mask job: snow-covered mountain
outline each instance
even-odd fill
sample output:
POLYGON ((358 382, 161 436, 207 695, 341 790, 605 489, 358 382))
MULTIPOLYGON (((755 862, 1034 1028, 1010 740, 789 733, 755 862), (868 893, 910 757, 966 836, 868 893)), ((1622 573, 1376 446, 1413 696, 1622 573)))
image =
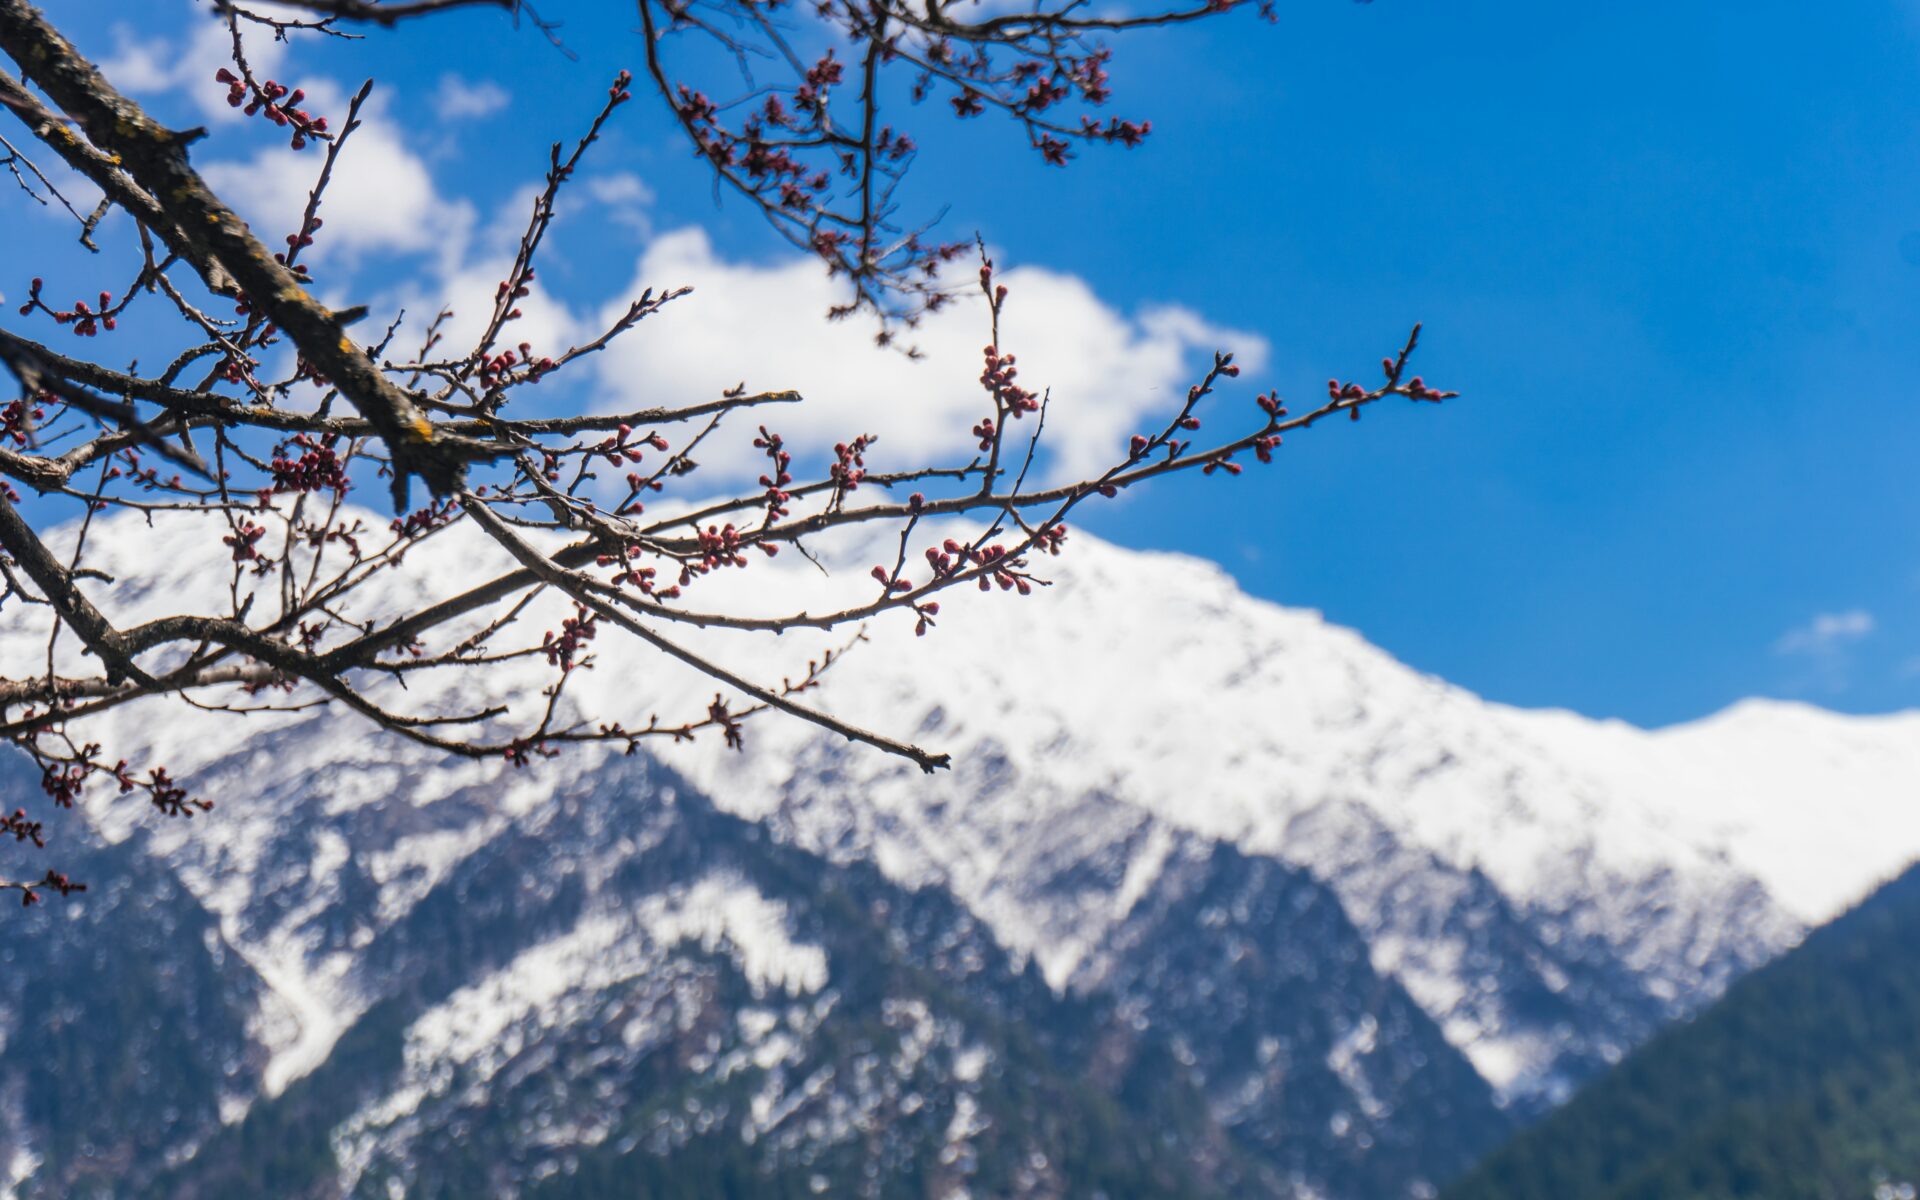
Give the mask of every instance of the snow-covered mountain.
MULTIPOLYGON (((1500 706, 1408 669, 1352 632, 1245 595, 1210 563, 1123 550, 1077 535, 1034 597, 956 595, 929 636, 883 621, 831 674, 817 701, 850 719, 954 753, 955 770, 935 776, 789 720, 754 720, 744 754, 706 740, 624 760, 582 750, 517 771, 503 762, 447 762, 326 708, 245 717, 147 704, 93 722, 88 734, 133 761, 160 759, 222 804, 187 827, 96 798, 79 826, 52 828, 127 880, 35 913, 71 936, 16 948, 16 981, 57 969, 58 950, 139 944, 131 990, 151 989, 209 1032, 159 1086, 168 1122, 137 1139, 59 1134, 26 1032, 59 1039, 17 983, 0 1056, 0 1110, 22 1114, 11 1170, 29 1195, 71 1191, 89 1179, 83 1147, 138 1165, 158 1195, 252 1194, 286 1129, 301 1129, 312 1195, 538 1194, 542 1178, 635 1180, 641 1160, 693 1171, 723 1141, 767 1183, 848 1194, 911 1176, 914 1195, 1094 1195, 1087 1146, 1055 1126, 1107 1129, 1137 1153, 1111 1195, 1188 1194, 1416 1195, 1639 1042, 1920 855, 1920 714, 1864 719, 1764 701, 1661 732, 1500 706)), ((157 614, 228 581, 226 547, 166 518, 96 524, 89 559, 118 583, 95 594, 121 620, 157 614)), ((568 692, 581 710, 632 724, 704 710, 713 685, 606 634, 568 692)), ((699 603, 809 609, 861 589, 887 548, 821 546, 830 575, 790 556, 701 583, 699 603)), ((491 675, 413 679, 406 704, 538 703, 546 668, 535 662, 491 675)), ((765 677, 792 674, 840 634, 701 638, 703 649, 765 677)), ((415 551, 366 603, 405 605, 424 579, 499 559, 456 531, 415 551)), ((0 611, 0 663, 45 663, 34 612, 0 611)))
POLYGON ((689 777, 737 811, 774 820, 794 840, 830 853, 870 856, 901 879, 942 881, 991 923, 1006 944, 1034 955, 1056 986, 1093 986, 1104 975, 1100 944, 1157 878, 1170 834, 1181 831, 1294 864, 1329 882, 1368 940, 1376 967, 1400 980, 1506 1098, 1554 1097, 1664 1021, 1717 994, 1730 978, 1781 949, 1920 856, 1920 714, 1847 718, 1800 705, 1755 700, 1703 721, 1649 733, 1623 724, 1497 705, 1403 666, 1352 631, 1244 595, 1217 566, 1178 556, 1139 554, 1080 539, 1043 597, 952 605, 938 637, 908 652, 856 654, 836 681, 844 713, 955 751, 958 769, 936 779, 789 724, 757 731, 755 753, 732 757, 709 746, 686 758, 689 777), (1104 879, 1090 879, 1084 863, 1108 861, 1104 879))

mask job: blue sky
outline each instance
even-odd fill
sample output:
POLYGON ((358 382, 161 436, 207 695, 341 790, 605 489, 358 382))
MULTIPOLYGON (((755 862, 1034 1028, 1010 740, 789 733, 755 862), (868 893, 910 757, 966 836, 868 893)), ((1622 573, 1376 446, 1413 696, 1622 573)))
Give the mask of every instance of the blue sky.
MULTIPOLYGON (((1323 610, 1409 662, 1496 699, 1657 724, 1699 716, 1751 694, 1796 697, 1851 711, 1881 711, 1920 704, 1920 412, 1912 398, 1920 304, 1920 13, 1913 3, 1548 5, 1488 0, 1282 0, 1273 28, 1244 15, 1116 43, 1116 111, 1155 122, 1145 147, 1088 153, 1066 171, 1042 166, 1008 127, 901 110, 925 148, 902 195, 909 212, 947 208, 945 232, 985 235, 1005 263, 1040 269, 1016 286, 1008 343, 1042 380, 1082 394, 1081 436, 1107 439, 1154 399, 1186 386, 1176 362, 1215 340, 1254 347, 1260 385, 1309 401, 1329 375, 1366 378, 1416 319, 1427 323, 1421 373, 1466 395, 1442 408, 1396 408, 1290 440, 1274 469, 1150 488, 1082 522, 1124 545, 1186 549, 1221 561, 1255 594, 1323 610)), ((628 5, 549 2, 579 63, 492 11, 457 14, 349 43, 298 43, 271 74, 321 93, 371 75, 383 84, 363 163, 377 178, 320 262, 322 284, 420 305, 494 254, 550 142, 578 130, 614 69, 641 62, 628 5)), ((560 328, 676 271, 699 276, 701 308, 660 317, 684 322, 601 375, 608 387, 637 371, 696 387, 711 367, 771 388, 843 373, 845 418, 885 403, 892 445, 911 447, 919 385, 893 357, 849 350, 812 320, 824 290, 742 204, 720 201, 657 109, 632 105, 593 164, 596 182, 568 212, 543 279, 560 328)), ((203 7, 52 0, 47 9, 168 119, 196 124, 223 91, 193 49, 203 7)), ((280 204, 275 163, 313 167, 248 125, 221 124, 195 154, 260 214, 280 204)), ((95 269, 37 226, 65 280, 95 269)))

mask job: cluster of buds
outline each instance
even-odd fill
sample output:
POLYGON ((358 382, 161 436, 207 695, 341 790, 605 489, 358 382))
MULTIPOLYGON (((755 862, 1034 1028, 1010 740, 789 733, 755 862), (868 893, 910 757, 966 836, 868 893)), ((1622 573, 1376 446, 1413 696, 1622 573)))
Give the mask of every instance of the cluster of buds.
POLYGON ((970 430, 971 434, 977 439, 978 447, 982 452, 991 451, 995 442, 996 428, 994 420, 990 417, 983 419, 970 430))
POLYGON ((679 583, 684 586, 697 574, 703 574, 724 566, 747 567, 750 561, 740 552, 743 545, 740 532, 733 523, 729 523, 723 527, 709 526, 697 532, 702 556, 700 560, 683 564, 679 583))
POLYGON ((190 818, 197 813, 212 809, 212 802, 191 797, 187 791, 170 778, 165 768, 153 768, 149 773, 149 780, 136 782, 128 775, 122 774, 120 784, 123 793, 139 788, 148 792, 152 805, 165 816, 190 818))
POLYGON ((45 844, 41 822, 29 820, 24 809, 16 809, 11 815, 0 819, 0 836, 12 835, 18 841, 31 841, 37 847, 44 848, 45 844))
MULTIPOLYGON (((149 492, 164 490, 177 492, 185 490, 181 475, 177 472, 162 480, 156 467, 144 466, 137 450, 130 448, 121 452, 120 456, 127 464, 124 474, 132 483, 149 492)), ((121 468, 115 467, 110 474, 119 475, 121 468)))
POLYGON ((9 441, 24 448, 30 441, 30 429, 45 420, 46 412, 38 396, 32 401, 22 397, 9 402, 0 409, 0 440, 9 441))
MULTIPOLYGON (((1001 354, 993 344, 984 348, 985 365, 980 378, 981 384, 994 399, 998 408, 1018 418, 1041 407, 1037 394, 1014 383, 1017 372, 1014 354, 1001 354)), ((1004 286, 999 295, 1004 296, 1004 286)))
POLYGON ((1019 571, 1022 560, 1010 554, 1003 545, 995 544, 976 552, 974 556, 983 568, 983 572, 979 577, 979 591, 988 592, 995 583, 1004 591, 1013 589, 1023 596, 1031 595, 1031 577, 1019 571))
MULTIPOLYGON (((1016 590, 1023 596, 1031 593, 1030 578, 1020 571, 1022 560, 1011 554, 1004 545, 998 543, 977 549, 947 537, 939 548, 929 547, 925 552, 926 560, 936 576, 942 578, 953 576, 973 565, 980 569, 979 584, 980 591, 989 591, 996 583, 1004 590, 1016 590)), ((1034 536, 1035 544, 1050 554, 1058 555, 1067 534, 1067 526, 1057 523, 1043 527, 1034 536)), ((876 578, 881 574, 876 567, 876 578)))
POLYGON ((295 276, 303 282, 311 282, 311 275, 307 265, 294 261, 300 250, 315 243, 313 234, 323 226, 324 222, 317 214, 306 218, 299 233, 286 235, 287 250, 273 253, 275 261, 289 268, 295 276))
POLYGON ((890 126, 883 126, 876 137, 875 144, 875 151, 881 158, 891 161, 898 162, 912 155, 917 149, 917 145, 910 136, 897 132, 890 126))
MULTIPOLYGON (((358 536, 365 531, 364 522, 357 519, 347 524, 339 524, 331 521, 298 529, 298 533, 310 547, 317 551, 324 546, 337 543, 345 546, 357 560, 363 555, 358 536)), ((328 623, 322 622, 316 628, 315 636, 326 629, 328 623)), ((307 627, 303 622, 301 626, 303 635, 307 627)))
POLYGON ((844 66, 835 58, 834 49, 830 49, 805 72, 804 83, 795 91, 795 104, 803 110, 816 115, 824 113, 828 93, 831 87, 844 81, 844 66))
POLYGON ((784 207, 793 208, 805 207, 808 191, 822 191, 828 182, 823 172, 808 178, 809 169, 785 148, 764 140, 765 126, 757 119, 750 119, 742 126, 742 135, 738 140, 716 130, 717 149, 708 151, 710 156, 717 151, 724 160, 736 161, 756 187, 763 187, 770 183, 778 186, 784 207))
MULTIPOLYGON (((59 807, 71 807, 89 778, 97 771, 104 771, 112 776, 121 794, 146 791, 153 805, 165 815, 192 817, 196 812, 211 810, 212 802, 194 798, 170 776, 166 768, 152 768, 144 780, 136 776, 126 760, 120 760, 111 768, 98 767, 91 759, 100 747, 89 744, 71 761, 43 765, 42 787, 59 807)), ((17 812, 1 828, 20 837, 31 837, 38 843, 38 825, 29 823, 32 833, 18 832, 25 813, 17 812)))
POLYGON ((528 738, 521 738, 513 741, 502 750, 503 757, 516 768, 523 768, 530 765, 533 757, 554 758, 559 752, 538 739, 528 738))
POLYGON ((940 548, 928 547, 924 553, 930 567, 936 576, 944 577, 963 569, 971 556, 970 548, 952 538, 946 538, 940 548))
MULTIPOLYGON (((1327 386, 1329 398, 1333 403, 1351 403, 1352 407, 1348 409, 1350 419, 1357 422, 1361 417, 1360 402, 1365 400, 1368 394, 1366 390, 1358 384, 1352 382, 1342 383, 1335 379, 1328 379, 1327 386)), ((1382 360, 1390 364, 1390 360, 1382 360)))
MULTIPOLYGON (((556 368, 557 363, 549 357, 533 358, 530 343, 521 343, 518 350, 506 350, 497 355, 482 360, 479 373, 483 389, 492 390, 507 382, 514 366, 525 367, 521 382, 530 382, 539 379, 556 368)), ((516 309, 508 315, 517 316, 520 310, 516 309)))
POLYGON ((259 696, 269 692, 291 693, 297 688, 299 681, 297 677, 278 671, 273 671, 263 678, 250 681, 240 685, 242 691, 249 696, 259 696))
MULTIPOLYGON (((259 366, 258 361, 250 356, 237 354, 229 351, 224 354, 219 370, 219 377, 230 384, 242 385, 247 384, 249 374, 259 366)), ((304 362, 297 362, 296 369, 297 373, 304 369, 304 362)))
POLYGON ((678 598, 681 593, 678 583, 662 589, 656 589, 654 582, 657 570, 651 567, 630 567, 615 576, 612 581, 616 585, 631 585, 643 594, 664 601, 678 598))
POLYGON ((330 444, 313 435, 302 433, 276 447, 276 455, 269 464, 274 478, 270 493, 305 493, 322 490, 344 493, 350 488, 344 462, 330 444), (292 457, 289 452, 294 449, 300 450, 299 457, 292 457))
POLYGON ((744 749, 744 740, 741 720, 730 712, 722 696, 717 694, 708 709, 708 719, 722 729, 725 746, 738 751, 744 749))
POLYGON ((1067 60, 1066 71, 1084 100, 1095 105, 1103 104, 1111 97, 1110 80, 1106 67, 1112 56, 1112 51, 1105 47, 1097 47, 1090 53, 1080 58, 1067 60))
POLYGON ((315 117, 298 107, 306 98, 302 89, 290 89, 270 79, 257 85, 226 68, 220 68, 215 74, 216 80, 228 86, 227 100, 230 107, 241 108, 249 116, 260 114, 277 126, 292 129, 291 145, 294 150, 303 149, 309 141, 324 138, 328 125, 326 117, 315 117))
MULTIPOLYGON (((833 171, 852 176, 862 171, 842 145, 847 140, 829 114, 831 93, 846 79, 846 68, 831 49, 811 65, 800 67, 798 83, 758 98, 735 123, 728 121, 734 106, 718 104, 708 94, 681 82, 669 100, 699 152, 730 182, 758 202, 792 238, 823 260, 831 274, 846 274, 860 281, 854 302, 830 310, 839 317, 878 301, 868 288, 878 281, 881 292, 896 284, 913 293, 929 312, 942 306, 948 294, 934 283, 940 265, 965 252, 966 243, 943 245, 925 242, 917 233, 889 239, 881 252, 871 222, 833 211, 833 171), (926 282, 907 282, 911 274, 926 282)), ((897 179, 919 147, 911 136, 887 124, 865 134, 867 168, 897 179)), ((882 329, 875 337, 882 346, 891 342, 892 330, 882 329)))
POLYGON ((938 601, 928 600, 912 605, 916 615, 915 636, 924 636, 929 628, 933 627, 934 621, 940 610, 938 601))
POLYGON ((41 786, 57 807, 71 808, 94 771, 86 760, 98 747, 89 745, 81 755, 79 761, 62 764, 49 763, 43 766, 41 786))
POLYGON ((645 595, 662 600, 670 600, 678 597, 681 591, 677 585, 657 590, 654 581, 658 571, 654 567, 632 566, 633 560, 643 554, 643 547, 636 545, 628 545, 621 555, 603 554, 597 556, 597 564, 602 567, 620 565, 623 569, 612 577, 611 582, 614 586, 631 586, 645 595))
POLYGON ((583 645, 594 638, 597 630, 597 618, 584 607, 576 604, 576 615, 565 619, 559 632, 549 631, 543 634, 542 648, 549 664, 557 666, 564 672, 572 670, 583 645))
POLYGON ((254 525, 245 518, 239 518, 232 532, 222 538, 222 542, 230 547, 233 559, 236 563, 255 561, 261 558, 257 545, 266 532, 264 527, 254 525))
MULTIPOLYGON (((661 492, 665 486, 658 478, 650 478, 636 471, 627 473, 625 478, 629 489, 629 497, 617 508, 620 513, 644 513, 644 505, 636 498, 645 491, 661 492)), ((668 447, 665 439, 655 435, 650 441, 663 451, 668 447)))
POLYGON ((778 187, 781 206, 788 209, 801 209, 807 206, 810 199, 808 192, 819 193, 825 191, 829 182, 829 176, 824 172, 817 172, 804 182, 804 191, 800 181, 789 179, 780 180, 778 187))
POLYGON ((1035 115, 1066 99, 1070 93, 1066 78, 1058 74, 1043 76, 1040 64, 1032 60, 1026 60, 1017 64, 1013 72, 1014 79, 1027 81, 1027 91, 1015 101, 1013 107, 1015 113, 1022 116, 1035 115))
POLYGON ((865 477, 864 454, 874 440, 872 435, 862 435, 855 438, 850 442, 836 443, 834 450, 836 460, 829 470, 829 475, 837 493, 843 494, 856 489, 865 477))
POLYGON ((42 880, 22 889, 22 907, 30 907, 42 900, 41 890, 56 891, 65 898, 75 892, 83 892, 87 890, 87 885, 70 879, 67 875, 50 869, 42 880))
MULTIPOLYGON (((710 125, 718 116, 718 107, 705 93, 681 84, 674 105, 684 119, 697 125, 710 125)), ((786 124, 783 113, 781 124, 786 124)))
POLYGON ((1130 121, 1111 117, 1103 124, 1090 117, 1083 117, 1079 132, 1083 138, 1121 144, 1129 149, 1139 146, 1151 132, 1152 121, 1130 121))
POLYGON ((882 566, 874 566, 871 571, 872 577, 880 583, 886 594, 910 592, 913 588, 911 581, 890 571, 882 566))
POLYGON ((592 447, 588 454, 604 456, 608 463, 616 467, 629 464, 638 465, 643 459, 642 447, 650 447, 659 452, 665 452, 669 447, 667 440, 659 433, 652 433, 636 441, 632 441, 633 428, 625 422, 617 426, 613 436, 592 447))
POLYGON ((391 521, 389 527, 392 532, 403 537, 414 537, 444 526, 453 521, 459 510, 457 501, 450 499, 436 502, 391 521))
MULTIPOLYGON (((1017 21, 956 22, 889 1, 876 7, 823 3, 814 8, 843 46, 865 49, 862 58, 843 62, 831 48, 815 59, 797 57, 763 20, 785 0, 746 0, 736 12, 773 41, 723 30, 680 2, 664 5, 667 30, 701 29, 741 68, 761 51, 785 60, 791 74, 783 81, 755 80, 738 100, 699 89, 696 80, 660 77, 669 102, 698 154, 714 166, 724 181, 754 200, 789 240, 812 249, 833 273, 850 277, 855 295, 833 315, 871 308, 910 327, 954 294, 935 277, 946 248, 897 235, 892 194, 919 149, 914 136, 880 119, 878 98, 888 90, 872 76, 876 69, 912 63, 909 97, 914 104, 941 97, 962 120, 996 109, 1019 125, 1029 145, 1049 164, 1066 165, 1080 143, 1138 147, 1153 131, 1151 122, 1106 116, 1102 110, 1113 98, 1110 51, 1090 37, 1090 27, 1066 13, 1029 13, 1017 21)), ((1196 12, 1142 18, 1143 25, 1197 16, 1196 12)), ((884 328, 875 339, 886 345, 893 332, 884 328)), ((1273 0, 1252 0, 1266 10, 1273 0)), ((1229 8, 1243 0, 1218 0, 1229 8)))
POLYGON ((752 445, 766 454, 770 464, 769 471, 759 477, 759 483, 765 490, 766 522, 769 526, 788 514, 787 504, 791 495, 785 490, 793 478, 790 472, 791 455, 784 450, 782 438, 762 425, 752 445))
MULTIPOLYGON (((528 265, 517 278, 501 281, 496 291, 496 302, 505 301, 511 304, 530 296, 530 286, 536 275, 535 269, 528 265)), ((505 314, 505 320, 517 319, 523 315, 519 307, 511 307, 505 314)))
POLYGON ((69 310, 55 310, 42 301, 43 278, 36 277, 31 280, 28 301, 19 307, 20 315, 29 315, 37 309, 47 312, 57 324, 65 325, 72 324, 75 335, 86 337, 96 336, 103 326, 108 332, 117 329, 117 314, 125 308, 124 302, 119 306, 114 306, 111 293, 104 290, 98 293, 97 308, 89 305, 85 300, 76 300, 69 310))

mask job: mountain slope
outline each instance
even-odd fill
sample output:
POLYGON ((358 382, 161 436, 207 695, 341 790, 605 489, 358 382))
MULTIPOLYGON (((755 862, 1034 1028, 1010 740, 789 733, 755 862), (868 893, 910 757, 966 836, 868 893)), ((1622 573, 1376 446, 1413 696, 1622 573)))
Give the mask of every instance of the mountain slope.
POLYGON ((1914 868, 1787 954, 1737 983, 1707 1012, 1656 1037, 1562 1109, 1497 1153, 1447 1194, 1449 1200, 1498 1200, 1551 1196, 1572 1200, 1711 1200, 1871 1196, 1876 1188, 1920 1181, 1920 943, 1920 868, 1914 868))
MULTIPOLYGON (((1920 715, 1848 720, 1795 705, 1748 704, 1704 723, 1653 733, 1561 713, 1508 709, 1409 670, 1347 630, 1244 596, 1216 567, 1173 556, 1135 554, 1083 539, 1049 569, 1057 585, 1033 599, 967 597, 950 605, 939 630, 903 653, 857 651, 833 682, 838 712, 956 751, 957 769, 932 779, 789 722, 766 725, 743 757, 707 745, 676 749, 672 759, 733 810, 771 820, 790 838, 829 854, 869 857, 904 878, 942 881, 1062 986, 1100 977, 1096 947, 1156 872, 1166 833, 1187 832, 1295 864, 1328 880, 1368 939, 1377 969, 1397 976, 1506 1099, 1530 1111, 1561 1096, 1667 1021, 1692 1010, 1920 854, 1920 818, 1905 799, 1920 787, 1920 715), (1815 787, 1854 819, 1827 822, 1796 799, 1795 787, 1815 787)), ((796 571, 779 577, 795 608, 818 608, 832 585, 796 571)))
MULTIPOLYGON (((1674 1019, 1688 1014, 1920 852, 1920 715, 1847 719, 1792 705, 1755 704, 1659 733, 1491 704, 1406 668, 1347 630, 1243 595, 1212 565, 1076 539, 1038 596, 955 597, 928 638, 883 623, 832 672, 820 702, 855 720, 955 752, 955 770, 933 778, 790 721, 754 721, 743 755, 710 741, 658 747, 682 797, 699 795, 823 879, 846 873, 947 907, 997 981, 992 1020, 947 1016, 985 1046, 997 1021, 1074 1027, 1043 1054, 1038 1078, 1096 1085, 1063 1109, 1098 1127, 1178 1134, 1142 1167, 1248 1196, 1308 1188, 1336 1198, 1420 1193, 1674 1019)), ((462 881, 525 846, 564 845, 565 879, 610 879, 636 859, 658 789, 597 752, 571 752, 520 771, 499 760, 448 762, 329 709, 234 716, 148 703, 88 723, 86 734, 137 762, 162 761, 222 806, 192 825, 166 824, 100 797, 83 810, 103 845, 138 849, 202 914, 201 942, 229 968, 220 1002, 245 1015, 229 1075, 204 1154, 249 1180, 290 1143, 262 1129, 327 1130, 312 1162, 362 1163, 355 1178, 434 1170, 458 1149, 411 1131, 444 1118, 465 1129, 456 1083, 475 1072, 523 1082, 480 1049, 430 1031, 472 1024, 498 1003, 571 1016, 514 1032, 539 1088, 654 1089, 705 1053, 675 1038, 641 1042, 612 1075, 556 1081, 556 1069, 597 1052, 573 1034, 681 960, 661 942, 733 946, 715 1014, 757 986, 738 928, 688 910, 765 912, 753 899, 676 875, 606 892, 612 912, 573 911, 538 869, 475 893, 462 881), (490 908, 521 892, 545 898, 531 929, 488 951, 490 908), (350 1111, 296 1112, 373 1087, 350 1111), (531 973, 555 980, 534 998, 512 981, 531 973), (571 806, 598 815, 575 826, 548 825, 571 806)), ((231 556, 162 513, 152 524, 97 523, 89 540, 106 575, 149 584, 99 588, 99 601, 123 620, 162 614, 229 578, 231 556)), ((709 680, 603 645, 601 662, 568 685, 579 711, 636 725, 705 710, 709 680)), ((701 603, 815 610, 864 577, 872 547, 820 544, 830 577, 787 557, 701 583, 701 603)), ((548 675, 537 659, 476 676, 423 674, 375 695, 402 708, 538 704, 548 675)), ((601 1147, 643 1137, 560 1118, 559 1101, 526 1109, 525 1121, 559 1139, 533 1169, 597 1171, 601 1147)), ((702 649, 757 676, 792 674, 830 639, 791 634, 774 643, 705 637, 702 649)), ((454 531, 408 554, 419 574, 482 570, 493 552, 454 531)), ((0 613, 0 661, 44 669, 45 638, 33 611, 0 613)), ((952 934, 937 924, 886 933, 888 961, 931 962, 952 934)), ((414 603, 409 576, 382 575, 361 617, 414 603)), ((836 1004, 825 1038, 886 1016, 836 1004)), ((785 934, 827 957, 826 993, 842 986, 830 938, 785 934)), ((795 918, 814 903, 755 883, 749 891, 795 918)), ((525 619, 536 631, 560 614, 534 605, 525 619)))
MULTIPOLYGON (((10 1195, 23 1179, 56 1176, 76 1194, 116 1188, 132 1163, 154 1164, 197 1145, 258 1091, 267 1056, 253 1035, 253 1023, 271 990, 221 943, 216 923, 138 837, 103 846, 77 828, 61 839, 67 864, 101 882, 86 893, 82 905, 9 912, 0 957, 0 1114, 8 1133, 0 1156, 0 1194, 10 1195)), ((24 775, 8 771, 12 755, 0 764, 0 783, 7 795, 24 795, 24 775)))
MULTIPOLYGON (((905 892, 865 864, 831 865, 722 813, 645 758, 613 759, 524 812, 456 863, 400 913, 360 907, 352 853, 330 874, 313 870, 313 844, 364 845, 412 807, 405 793, 343 813, 283 810, 272 904, 307 918, 298 937, 356 949, 319 1008, 337 1025, 314 1065, 280 1089, 267 1084, 271 1030, 249 1012, 265 988, 198 905, 131 839, 88 865, 126 871, 106 896, 80 895, 31 947, 41 960, 15 976, 14 1012, 67 1015, 27 1025, 0 1063, 0 1082, 18 1101, 19 1197, 702 1196, 854 1196, 1189 1197, 1287 1194, 1420 1195, 1421 1181, 1453 1174, 1509 1130, 1488 1089, 1398 986, 1373 974, 1362 942, 1327 889, 1283 865, 1192 846, 1135 924, 1138 943, 1113 948, 1129 982, 1097 997, 1062 996, 1012 962, 984 928, 942 891, 905 892), (1234 960, 1208 977, 1240 980, 1233 995, 1195 995, 1187 959, 1171 947, 1234 960), (1217 1121, 1205 1093, 1230 1079, 1258 1121, 1217 1121), (1261 1105, 1261 1082, 1285 1080, 1284 1101, 1261 1105), (1197 919, 1216 932, 1205 944, 1182 934, 1197 919), (1234 1051, 1258 1046, 1254 1082, 1234 1051), (171 1115, 154 1125, 128 1117, 151 1108, 171 1115), (1352 1113, 1330 1134, 1326 1114, 1352 1113)), ((439 802, 450 824, 472 797, 439 802)))

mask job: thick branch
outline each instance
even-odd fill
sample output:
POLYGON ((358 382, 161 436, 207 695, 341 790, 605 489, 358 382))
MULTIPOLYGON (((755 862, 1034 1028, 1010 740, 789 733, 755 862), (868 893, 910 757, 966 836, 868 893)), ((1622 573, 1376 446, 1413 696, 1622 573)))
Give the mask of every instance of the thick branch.
POLYGON ((120 94, 26 0, 0 0, 0 44, 24 73, 79 123, 95 146, 110 153, 186 235, 184 255, 211 285, 223 267, 252 304, 292 339, 308 363, 346 397, 387 444, 393 458, 395 508, 405 509, 408 477, 418 474, 436 495, 452 494, 459 487, 468 463, 498 453, 492 445, 438 431, 408 395, 384 375, 346 333, 342 321, 303 288, 294 274, 277 260, 189 165, 186 150, 195 134, 172 132, 150 118, 137 104, 120 94))
POLYGON ((281 0, 291 7, 297 7, 329 18, 368 21, 388 27, 403 19, 466 8, 487 7, 516 12, 522 7, 520 0, 393 0, 384 4, 378 0, 281 0))
POLYGON ((105 664, 110 682, 127 677, 146 684, 151 679, 132 662, 124 637, 76 587, 70 571, 51 553, 4 494, 0 494, 0 547, 19 563, 63 620, 105 664))
MULTIPOLYGON (((10 108, 35 137, 51 147, 70 167, 101 189, 104 197, 153 231, 176 257, 186 258, 190 241, 157 202, 128 179, 113 159, 74 135, 62 118, 45 107, 38 98, 5 73, 0 73, 0 104, 10 108)), ((204 275, 208 288, 217 294, 235 296, 239 290, 219 264, 210 264, 210 271, 204 275)))
MULTIPOLYGON (((29 355, 41 370, 112 394, 153 403, 179 414, 282 431, 360 437, 378 433, 371 422, 352 418, 333 418, 259 405, 207 391, 186 390, 60 354, 44 345, 0 328, 0 358, 29 355)), ((800 403, 799 392, 784 390, 720 398, 677 408, 657 407, 628 412, 525 419, 497 417, 452 419, 437 424, 436 431, 472 438, 494 437, 504 433, 530 436, 612 431, 622 427, 671 424, 731 410, 771 404, 800 403)))

